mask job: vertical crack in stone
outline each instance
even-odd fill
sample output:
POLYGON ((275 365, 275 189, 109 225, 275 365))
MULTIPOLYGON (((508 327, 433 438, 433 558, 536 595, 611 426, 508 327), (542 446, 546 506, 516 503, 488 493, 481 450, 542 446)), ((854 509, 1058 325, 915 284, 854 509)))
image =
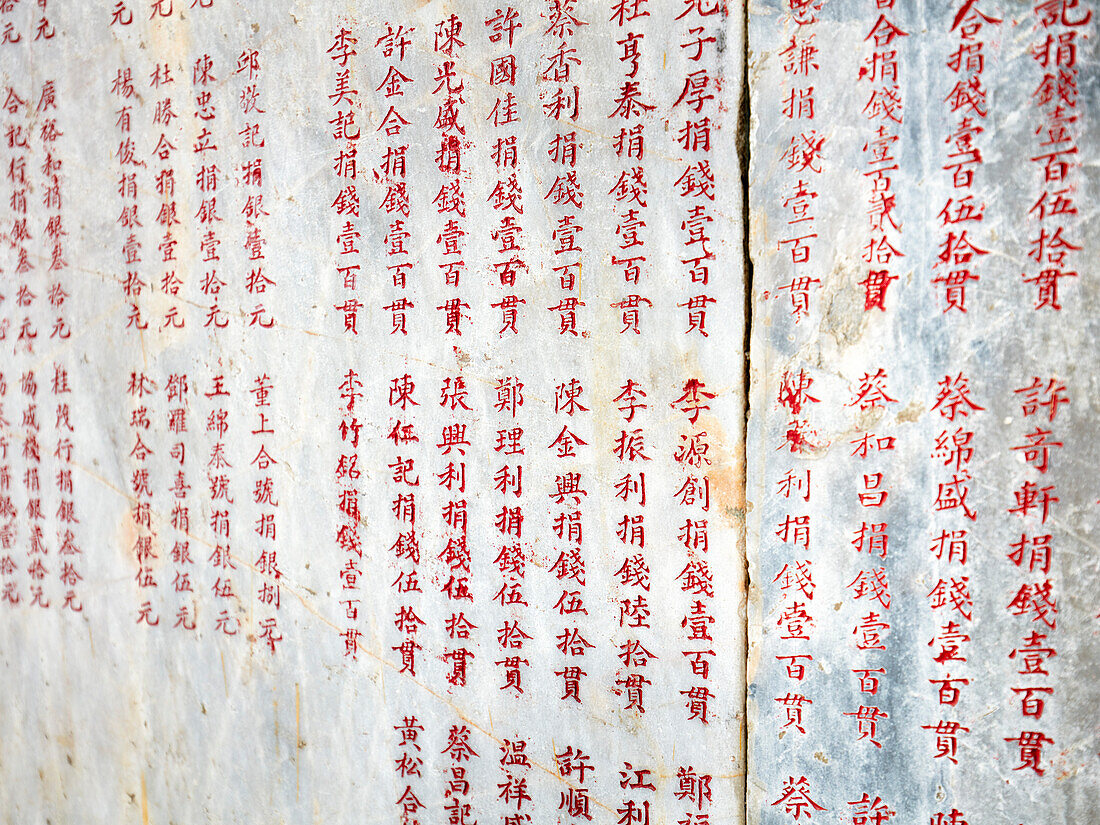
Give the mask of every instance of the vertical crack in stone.
POLYGON ((744 822, 748 821, 748 715, 749 629, 748 622, 749 574, 747 537, 748 493, 747 485, 748 449, 748 420, 750 408, 749 377, 752 318, 753 265, 750 253, 749 236, 749 177, 751 142, 750 137, 750 94, 748 68, 749 53, 748 34, 748 0, 742 0, 741 29, 742 59, 736 143, 740 168, 742 228, 743 313, 742 396, 743 400, 742 445, 742 468, 741 478, 744 512, 741 522, 742 571, 746 603, 745 621, 742 626, 741 643, 744 659, 744 682, 741 703, 742 722, 741 729, 741 754, 744 762, 742 781, 742 807, 744 822))

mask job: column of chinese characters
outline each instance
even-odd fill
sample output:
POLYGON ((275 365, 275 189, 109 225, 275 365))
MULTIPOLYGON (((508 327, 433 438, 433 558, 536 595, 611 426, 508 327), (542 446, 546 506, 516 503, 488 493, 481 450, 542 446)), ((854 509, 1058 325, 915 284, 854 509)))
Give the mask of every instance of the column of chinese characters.
POLYGON ((860 666, 852 669, 860 695, 858 709, 844 714, 857 720, 858 739, 866 738, 879 748, 882 744, 875 738, 877 720, 889 718, 889 713, 880 707, 877 696, 881 679, 887 675, 881 660, 886 658, 886 631, 890 629, 889 612, 892 603, 888 578, 889 522, 885 520, 891 512, 885 506, 890 495, 888 479, 884 471, 889 457, 883 454, 894 450, 895 438, 880 431, 870 432, 859 426, 861 421, 874 420, 884 424, 884 411, 897 400, 888 393, 888 375, 882 367, 864 373, 854 386, 846 406, 854 408, 855 429, 861 433, 852 443, 855 448, 851 453, 860 459, 861 469, 870 471, 856 474, 860 479, 855 498, 861 508, 859 526, 853 530, 851 545, 858 555, 855 564, 860 570, 847 585, 859 615, 858 622, 852 631, 860 658, 854 661, 860 666))
POLYGON ((470 741, 470 730, 464 725, 456 725, 450 727, 445 745, 441 752, 447 757, 448 762, 444 774, 444 798, 442 810, 448 822, 454 825, 478 825, 470 801, 473 790, 467 776, 470 761, 479 757, 470 741))
POLYGON ((543 34, 544 50, 541 56, 539 78, 545 85, 540 92, 543 113, 550 122, 551 136, 546 148, 554 178, 542 199, 557 208, 548 211, 553 225, 551 248, 553 252, 552 266, 560 291, 558 302, 547 309, 558 314, 558 334, 578 336, 578 309, 586 305, 579 298, 583 246, 579 238, 584 229, 580 221, 585 192, 577 171, 578 154, 583 147, 574 128, 568 131, 568 123, 578 123, 581 111, 581 88, 575 81, 574 73, 582 62, 573 43, 580 27, 587 24, 575 15, 576 0, 547 0, 547 9, 543 16, 547 22, 543 34))
MULTIPOLYGON (((183 140, 182 124, 173 125, 172 121, 180 119, 173 108, 173 100, 169 93, 175 81, 168 62, 156 64, 149 77, 149 85, 156 97, 152 119, 153 132, 159 131, 159 138, 151 153, 153 163, 160 165, 153 170, 154 187, 160 202, 158 210, 153 222, 158 231, 164 233, 157 243, 163 267, 157 284, 149 283, 150 292, 155 292, 158 285, 163 296, 172 298, 166 306, 163 322, 158 325, 159 329, 180 329, 186 326, 184 303, 179 293, 185 285, 182 277, 186 272, 177 260, 176 251, 179 241, 174 228, 181 225, 176 197, 175 170, 179 165, 175 155, 183 140)), ((208 227, 217 220, 216 199, 211 188, 210 198, 202 200, 195 217, 199 227, 208 227)))
POLYGON ((527 775, 531 767, 531 763, 527 755, 528 740, 517 738, 503 740, 499 749, 501 753, 499 760, 502 781, 498 783, 498 797, 502 802, 505 812, 501 817, 501 825, 526 825, 532 821, 532 815, 523 811, 526 802, 529 807, 532 800, 528 787, 527 775))
POLYGON ((578 748, 568 745, 560 753, 555 750, 554 758, 558 773, 564 786, 560 793, 558 808, 567 825, 578 825, 582 820, 588 822, 592 821, 590 789, 586 783, 586 774, 596 772, 596 768, 591 763, 591 757, 578 748))
POLYGON ((794 31, 780 53, 784 75, 784 87, 790 88, 780 105, 781 116, 791 122, 792 131, 787 139, 782 159, 787 171, 793 174, 779 195, 789 228, 777 242, 777 250, 790 252, 791 280, 765 293, 766 297, 776 297, 787 292, 796 324, 809 315, 811 290, 820 289, 821 279, 813 276, 813 257, 816 241, 814 200, 818 197, 817 180, 822 176, 826 137, 813 128, 818 112, 814 82, 820 71, 815 27, 822 4, 821 0, 789 0, 787 18, 794 31))
POLYGON ((929 652, 938 668, 935 679, 930 679, 941 719, 921 726, 932 736, 933 758, 957 763, 958 738, 971 730, 957 721, 942 716, 960 714, 957 708, 963 687, 969 685, 965 670, 974 618, 969 575, 961 575, 968 560, 969 526, 977 523, 978 514, 969 498, 973 481, 969 467, 975 456, 971 416, 985 411, 973 397, 968 378, 962 372, 953 376, 947 375, 940 381, 932 408, 946 427, 936 435, 930 456, 940 469, 935 480, 937 491, 931 510, 942 520, 935 523, 930 550, 935 556, 936 581, 927 594, 929 606, 939 630, 929 644, 929 652))
POLYGON ((617 692, 623 697, 623 709, 644 713, 644 687, 652 682, 645 674, 652 660, 657 659, 650 619, 653 609, 650 604, 651 570, 646 555, 646 462, 652 460, 646 449, 642 416, 648 408, 646 391, 632 379, 621 386, 615 402, 623 421, 618 435, 610 446, 617 463, 613 473, 615 494, 623 503, 613 503, 612 520, 615 525, 622 561, 615 571, 620 587, 618 594, 618 627, 626 638, 616 645, 621 664, 616 681, 617 692))
POLYGON ((23 34, 17 31, 17 22, 11 19, 18 2, 7 2, 0 9, 0 22, 3 26, 2 45, 6 47, 12 45, 20 43, 23 39, 23 34))
POLYGON ((1074 197, 1081 166, 1077 137, 1080 115, 1077 108, 1079 68, 1077 62, 1078 37, 1086 38, 1093 11, 1080 9, 1076 0, 1035 0, 1031 55, 1041 70, 1041 77, 1032 95, 1040 120, 1035 132, 1038 137, 1036 152, 1030 159, 1041 171, 1039 195, 1028 213, 1035 237, 1029 239, 1028 257, 1035 263, 1022 276, 1024 283, 1035 286, 1034 309, 1061 310, 1059 283, 1063 278, 1077 277, 1077 272, 1070 269, 1074 255, 1082 247, 1064 233, 1071 233, 1070 222, 1077 213, 1074 197))
POLYGON ((712 801, 711 774, 698 774, 693 766, 679 766, 677 770, 675 797, 684 807, 684 816, 677 821, 678 825, 710 825, 709 809, 712 801))
POLYGON ((870 184, 867 206, 869 237, 864 260, 869 266, 866 276, 860 283, 864 290, 864 310, 886 311, 886 299, 888 286, 899 277, 891 271, 892 259, 905 255, 897 247, 902 228, 895 211, 897 207, 894 177, 899 168, 897 152, 904 115, 898 48, 909 35, 887 16, 887 12, 896 19, 895 0, 870 0, 870 14, 878 16, 864 40, 871 43, 872 51, 860 67, 858 79, 867 90, 867 98, 861 112, 871 129, 870 136, 864 146, 865 176, 870 184))
MULTIPOLYGON (((645 223, 644 217, 649 194, 645 168, 642 164, 645 153, 645 124, 640 120, 654 110, 655 106, 645 101, 649 96, 642 93, 640 76, 642 55, 641 45, 646 33, 637 31, 651 14, 646 8, 650 0, 616 0, 612 3, 610 20, 617 28, 618 59, 622 67, 622 77, 615 109, 607 116, 612 122, 612 134, 618 128, 613 144, 618 160, 618 178, 608 193, 615 201, 616 235, 615 249, 612 253, 611 264, 620 270, 629 293, 610 306, 621 313, 622 327, 619 332, 641 335, 643 310, 654 305, 651 299, 637 292, 646 262, 645 223)), ((684 175, 692 173, 690 166, 684 175)))
POLYGON ((206 466, 208 497, 210 541, 214 548, 208 558, 215 580, 210 586, 216 613, 216 630, 227 636, 236 635, 240 627, 239 612, 243 606, 236 589, 231 571, 237 569, 232 553, 231 538, 235 522, 234 503, 230 472, 232 465, 228 457, 229 444, 233 443, 226 438, 230 425, 230 392, 225 385, 226 379, 222 373, 211 376, 209 387, 203 394, 208 403, 205 430, 211 442, 206 466))
MULTIPOLYGON (((436 475, 438 486, 445 489, 440 509, 443 526, 440 539, 444 544, 436 555, 441 563, 439 579, 442 583, 440 591, 446 598, 440 614, 447 615, 443 629, 447 638, 443 659, 450 669, 446 676, 450 690, 467 687, 469 679, 469 662, 476 657, 473 649, 478 647, 476 635, 472 632, 478 628, 463 611, 474 606, 471 547, 469 541, 469 503, 466 496, 466 452, 472 446, 467 431, 473 429, 473 409, 469 406, 470 396, 463 375, 457 374, 443 379, 438 404, 445 416, 439 427, 439 440, 435 443, 441 463, 447 463, 436 475)), ((505 505, 495 519, 496 530, 506 539, 522 538, 522 511, 505 505)))
POLYGON ((343 289, 343 301, 334 307, 342 316, 343 332, 358 336, 359 315, 364 306, 357 296, 357 280, 360 268, 358 261, 360 232, 358 227, 359 211, 359 199, 357 187, 357 154, 360 129, 354 125, 356 114, 360 109, 358 89, 354 88, 352 74, 358 39, 349 28, 340 27, 334 34, 332 43, 326 53, 334 64, 333 91, 327 96, 335 111, 329 123, 336 146, 332 159, 332 168, 339 190, 331 205, 331 212, 339 227, 335 238, 337 289, 343 289))
MULTIPOLYGON (((499 337, 518 334, 519 307, 527 301, 514 293, 517 277, 528 272, 528 265, 522 256, 524 251, 520 243, 522 228, 517 219, 523 214, 522 190, 518 178, 517 132, 521 119, 519 101, 510 87, 515 87, 518 71, 515 53, 510 52, 490 58, 489 83, 498 96, 486 119, 493 126, 491 155, 497 178, 487 198, 499 223, 490 229, 490 239, 498 245, 490 265, 493 276, 488 281, 498 282, 504 294, 491 307, 500 310, 501 325, 498 333, 499 337)), ((489 42, 511 50, 518 30, 523 25, 516 10, 507 5, 485 20, 489 42)))
MULTIPOLYGON (((339 516, 334 535, 335 544, 342 554, 340 572, 340 603, 344 606, 343 655, 353 660, 358 658, 361 631, 358 626, 361 588, 363 547, 361 532, 360 487, 362 472, 359 453, 361 424, 357 416, 364 394, 363 383, 355 369, 348 369, 343 375, 337 390, 336 407, 340 419, 337 428, 340 438, 339 452, 333 474, 339 516)), ((415 666, 410 664, 409 671, 415 675, 415 666)))
MULTIPOLYGON (((555 429, 560 420, 562 427, 548 447, 548 451, 560 461, 554 469, 554 490, 548 493, 550 522, 554 537, 547 557, 548 569, 556 581, 549 591, 551 595, 560 587, 561 591, 552 608, 565 624, 557 638, 557 648, 564 658, 561 669, 554 672, 562 681, 561 701, 584 702, 581 687, 587 674, 582 665, 583 658, 593 645, 585 638, 587 622, 581 619, 590 614, 585 604, 586 590, 586 569, 584 553, 584 535, 581 505, 587 494, 582 488, 582 474, 577 470, 582 461, 578 448, 588 448, 588 440, 574 432, 578 422, 577 415, 589 411, 581 401, 583 386, 574 378, 555 387, 555 415, 561 416, 550 426, 555 429), (551 567, 549 559, 555 556, 556 560, 551 567)), ((636 693, 631 686, 624 697, 625 704, 640 707, 640 683, 636 693)))
POLYGON ((530 554, 530 536, 525 540, 521 534, 525 517, 523 506, 523 464, 518 463, 523 453, 520 445, 516 451, 506 449, 506 441, 510 432, 515 432, 518 439, 523 430, 516 418, 524 402, 524 385, 516 376, 507 376, 497 382, 494 409, 498 417, 495 422, 497 437, 494 446, 502 463, 493 473, 493 489, 499 494, 500 512, 492 508, 496 521, 497 536, 495 564, 500 575, 500 586, 493 599, 504 611, 496 631, 500 658, 493 663, 500 672, 498 683, 499 690, 511 690, 516 697, 524 692, 523 678, 531 663, 522 653, 526 642, 532 638, 520 625, 528 604, 523 588, 526 581, 526 567, 530 554))
POLYGON ((250 388, 253 410, 252 447, 256 452, 250 463, 252 478, 252 509, 255 516, 253 531, 259 538, 258 548, 255 552, 254 568, 264 578, 255 591, 255 599, 263 606, 260 610, 262 616, 257 623, 259 631, 256 635, 259 642, 266 645, 272 654, 283 637, 278 625, 278 614, 281 604, 281 584, 282 574, 278 562, 276 545, 277 529, 276 520, 278 501, 275 492, 274 468, 278 463, 269 450, 268 443, 276 434, 271 418, 272 396, 276 391, 274 379, 265 373, 255 377, 250 388))
POLYGON ((798 512, 809 505, 812 495, 812 471, 806 461, 820 445, 808 418, 809 406, 820 402, 810 391, 815 380, 803 369, 784 371, 781 376, 775 409, 782 410, 791 420, 777 449, 785 456, 788 452, 798 463, 788 469, 783 477, 777 480, 774 499, 782 516, 782 521, 772 523, 770 532, 786 547, 784 563, 770 580, 779 590, 776 625, 780 628, 775 659, 784 664, 786 675, 795 690, 774 698, 783 723, 780 730, 789 729, 805 735, 805 717, 814 700, 803 692, 802 683, 807 673, 807 666, 815 660, 809 646, 818 624, 811 611, 816 586, 813 579, 813 563, 810 558, 811 514, 798 512))
POLYGON ((115 124, 120 138, 114 155, 118 165, 118 193, 121 200, 121 210, 116 222, 125 237, 120 248, 121 261, 126 272, 124 277, 119 279, 128 307, 127 329, 142 330, 147 328, 138 300, 146 284, 141 278, 142 245, 136 233, 141 224, 137 204, 138 182, 137 170, 146 164, 137 158, 137 148, 132 136, 133 128, 132 112, 135 104, 142 99, 136 95, 131 68, 125 66, 117 68, 110 90, 117 107, 115 124))
POLYGON ((165 399, 167 406, 165 413, 169 447, 168 453, 172 466, 168 489, 171 505, 169 520, 173 533, 172 548, 168 554, 173 570, 173 591, 178 594, 179 602, 175 614, 175 626, 192 631, 196 629, 197 606, 194 597, 194 584, 192 580, 194 561, 191 552, 189 535, 191 530, 190 503, 191 486, 188 475, 187 446, 184 433, 188 432, 190 381, 187 373, 168 374, 164 387, 165 399))
POLYGON ((1019 539, 1011 543, 1007 557, 1012 564, 1011 598, 1005 609, 1013 616, 1027 629, 1008 656, 1016 666, 1018 677, 1010 688, 1020 702, 1020 713, 1027 728, 1005 739, 1018 755, 1017 771, 1029 769, 1041 777, 1045 771, 1043 749, 1056 743, 1040 726, 1048 700, 1053 696, 1056 684, 1048 660, 1058 655, 1055 645, 1058 616, 1058 599, 1052 579, 1057 572, 1053 565, 1055 544, 1053 525, 1059 522, 1054 512, 1059 499, 1053 477, 1048 475, 1063 444, 1054 428, 1060 409, 1071 401, 1066 385, 1056 378, 1035 376, 1013 392, 1023 417, 1022 441, 1010 448, 1027 466, 1023 479, 1013 493, 1014 503, 1006 510, 1021 526, 1019 539))
POLYGON ((950 31, 953 37, 946 65, 957 79, 944 101, 946 120, 956 120, 945 140, 947 151, 943 170, 948 173, 952 192, 938 215, 941 240, 933 266, 932 283, 942 290, 941 304, 945 313, 953 310, 966 313, 967 282, 980 280, 980 275, 972 269, 987 252, 971 239, 977 223, 983 221, 986 203, 974 187, 976 171, 984 164, 978 138, 985 130, 982 125, 989 113, 986 90, 982 82, 986 66, 985 42, 981 39, 983 28, 1002 22, 984 14, 975 2, 963 0, 951 20, 950 31))
POLYGON ((31 183, 28 161, 32 136, 29 118, 32 106, 9 85, 3 107, 7 166, 5 178, 10 188, 10 229, 4 233, 12 254, 12 264, 3 268, 12 274, 4 279, 6 295, 13 286, 17 289, 0 325, 0 338, 5 348, 4 366, 14 386, 18 380, 18 389, 12 396, 21 397, 24 407, 9 412, 23 417, 17 432, 12 421, 2 416, 4 476, 0 496, 0 513, 4 555, 0 565, 0 573, 4 578, 4 601, 13 607, 25 598, 19 586, 19 570, 25 570, 31 583, 41 591, 41 582, 45 577, 43 562, 32 554, 17 561, 13 555, 20 533, 16 492, 12 489, 11 472, 21 463, 9 463, 17 451, 22 461, 29 543, 28 547, 45 549, 41 542, 35 540, 35 516, 31 501, 37 497, 29 490, 28 482, 37 471, 33 457, 40 452, 37 439, 37 420, 34 414, 36 399, 27 391, 34 386, 33 360, 38 328, 31 314, 37 295, 30 287, 35 267, 31 262, 28 247, 32 239, 28 193, 31 183))
MULTIPOLYGON (((630 762, 624 762, 619 774, 619 786, 625 798, 615 812, 621 825, 650 825, 650 814, 651 800, 657 791, 652 779, 653 770, 637 768, 630 762)), ((688 814, 684 821, 690 823, 692 814, 688 814)), ((706 820, 702 820, 700 825, 710 825, 706 820)))
POLYGON ((424 760, 421 758, 422 748, 419 741, 425 730, 416 716, 406 716, 393 728, 401 736, 398 745, 398 755, 394 762, 395 770, 400 784, 404 784, 404 788, 395 802, 401 825, 420 825, 420 811, 426 807, 414 790, 414 784, 422 788, 424 760))
MULTIPOLYGON (((672 106, 672 112, 682 118, 683 125, 674 131, 682 152, 681 162, 687 165, 687 176, 696 178, 696 188, 705 184, 714 134, 717 127, 719 78, 712 77, 710 66, 702 61, 704 49, 717 39, 709 35, 707 26, 723 27, 727 12, 725 4, 719 0, 688 0, 676 19, 683 28, 681 46, 683 53, 692 64, 683 79, 682 89, 672 106)), ((677 306, 685 311, 684 333, 709 337, 706 325, 708 305, 718 303, 718 299, 709 295, 711 270, 715 254, 708 245, 715 241, 710 224, 714 221, 704 197, 685 184, 685 177, 681 176, 676 185, 687 212, 680 224, 681 264, 684 268, 681 274, 687 282, 684 288, 690 293, 707 290, 686 296, 677 306)), ((626 105, 627 93, 625 84, 620 107, 626 105)))
POLYGON ((433 96, 437 105, 437 114, 434 125, 439 141, 439 149, 436 155, 437 168, 443 177, 439 190, 432 201, 437 213, 444 221, 436 240, 444 286, 450 290, 437 309, 443 316, 444 334, 461 336, 464 323, 470 320, 469 305, 458 292, 466 265, 464 258, 466 205, 466 195, 462 180, 469 179, 470 171, 463 166, 463 151, 470 144, 462 118, 464 104, 464 80, 460 77, 457 59, 466 44, 461 38, 463 22, 453 14, 437 24, 434 37, 434 51, 436 55, 433 96))
POLYGON ((678 396, 670 405, 686 419, 687 432, 681 432, 673 458, 676 463, 679 486, 674 496, 678 507, 674 522, 678 529, 677 538, 684 551, 684 565, 675 580, 688 599, 680 625, 684 630, 681 653, 690 667, 691 677, 689 685, 680 691, 689 720, 705 725, 710 723, 709 703, 717 697, 711 689, 711 667, 717 652, 708 627, 715 622, 711 601, 715 595, 715 581, 709 560, 710 479, 708 469, 712 463, 710 438, 699 418, 709 414, 710 403, 716 396, 700 378, 690 378, 682 385, 678 396))
POLYGON ((144 430, 148 439, 152 424, 148 404, 155 396, 157 384, 143 372, 135 371, 130 373, 125 389, 131 400, 129 427, 133 430, 134 443, 129 453, 133 468, 130 478, 130 516, 134 538, 133 551, 138 570, 135 575, 140 603, 136 623, 155 627, 160 621, 159 613, 153 601, 159 586, 153 564, 157 557, 154 547, 155 537, 152 516, 152 491, 149 459, 154 453, 141 437, 144 430))
POLYGON ((44 531, 45 513, 43 507, 43 492, 41 488, 41 478, 43 467, 41 428, 38 412, 39 395, 40 389, 36 373, 31 367, 20 374, 20 387, 24 405, 22 409, 22 433, 23 485, 26 498, 26 509, 28 536, 26 567, 29 589, 29 605, 45 608, 50 606, 51 600, 46 591, 46 580, 51 572, 45 563, 45 558, 49 553, 49 546, 44 531))
MULTIPOLYGON (((406 296, 409 275, 414 265, 409 249, 412 230, 410 223, 411 199, 408 184, 407 154, 409 139, 402 134, 410 122, 396 108, 414 86, 414 79, 408 76, 412 71, 406 64, 406 54, 412 45, 411 37, 416 28, 386 22, 386 31, 375 42, 376 51, 388 64, 385 76, 376 90, 387 110, 376 131, 384 135, 386 144, 373 176, 383 190, 378 207, 387 217, 388 225, 383 248, 389 261, 387 265, 392 286, 397 291, 384 309, 392 314, 390 334, 408 336, 408 315, 415 306, 406 296)), ((354 182, 349 182, 336 201, 337 211, 357 217, 360 211, 354 182)), ((337 133, 347 137, 359 136, 359 128, 352 119, 338 117, 334 125, 337 133)))
POLYGON ((255 303, 248 312, 249 328, 271 329, 275 322, 267 308, 268 291, 277 284, 265 271, 265 247, 267 240, 263 233, 262 218, 268 215, 263 202, 264 179, 262 150, 266 142, 262 130, 264 113, 258 80, 261 73, 260 51, 246 46, 238 56, 235 74, 241 84, 238 100, 239 115, 241 126, 237 133, 240 138, 240 148, 246 154, 240 166, 239 183, 245 188, 240 213, 245 217, 245 231, 243 247, 247 255, 244 291, 255 303))
MULTIPOLYGON (((73 485, 72 469, 76 445, 73 438, 77 435, 73 425, 69 400, 73 391, 66 366, 55 363, 51 385, 56 414, 55 421, 56 445, 53 454, 56 462, 55 477, 59 500, 56 512, 57 526, 57 554, 58 576, 64 592, 62 607, 77 612, 83 612, 83 604, 79 594, 79 582, 83 580, 78 557, 83 553, 74 530, 79 521, 73 485)), ((4 494, 0 488, 0 498, 4 494)))
MULTIPOLYGON (((500 379, 497 385, 497 400, 493 408, 502 416, 498 419, 494 449, 502 463, 493 476, 494 490, 500 494, 502 528, 507 526, 507 504, 512 497, 522 498, 523 465, 518 463, 524 454, 523 437, 524 429, 515 421, 518 409, 523 403, 523 385, 514 375, 500 379)), ((530 542, 511 537, 505 529, 499 529, 500 537, 497 543, 498 552, 494 560, 502 582, 492 600, 509 612, 498 630, 498 642, 503 652, 510 650, 522 650, 525 641, 531 637, 520 627, 521 609, 529 607, 525 590, 527 567, 530 557, 530 542)), ((530 662, 515 655, 506 657, 496 664, 504 669, 505 680, 500 686, 502 690, 509 686, 507 675, 511 671, 518 689, 522 663, 525 669, 530 662)), ((518 516, 517 523, 522 524, 523 516, 522 507, 518 505, 513 509, 518 516)))
POLYGON ((420 584, 421 536, 418 530, 418 508, 417 489, 420 485, 420 475, 416 467, 416 446, 418 442, 413 408, 420 405, 414 396, 415 385, 408 373, 392 379, 388 388, 389 419, 387 424, 388 436, 396 452, 388 465, 391 496, 390 509, 397 524, 395 538, 390 547, 397 575, 390 586, 397 595, 398 607, 394 617, 394 625, 402 636, 400 643, 392 648, 400 660, 400 672, 415 677, 417 673, 417 654, 422 648, 417 639, 424 622, 415 612, 422 588, 420 584))
POLYGON ((850 818, 852 825, 885 825, 895 818, 897 812, 889 807, 878 795, 873 795, 863 792, 858 800, 848 802, 847 816, 850 818))
POLYGON ((192 66, 192 89, 194 94, 195 116, 200 122, 199 131, 192 145, 194 159, 199 168, 195 179, 200 205, 196 213, 198 244, 201 266, 209 267, 202 277, 201 290, 205 298, 209 301, 204 326, 215 333, 228 326, 229 320, 221 305, 222 291, 228 284, 221 276, 221 246, 223 239, 216 230, 221 220, 217 213, 217 193, 221 172, 217 164, 219 154, 215 130, 225 128, 218 117, 213 90, 220 88, 219 78, 215 75, 213 58, 204 53, 195 60, 192 66))

